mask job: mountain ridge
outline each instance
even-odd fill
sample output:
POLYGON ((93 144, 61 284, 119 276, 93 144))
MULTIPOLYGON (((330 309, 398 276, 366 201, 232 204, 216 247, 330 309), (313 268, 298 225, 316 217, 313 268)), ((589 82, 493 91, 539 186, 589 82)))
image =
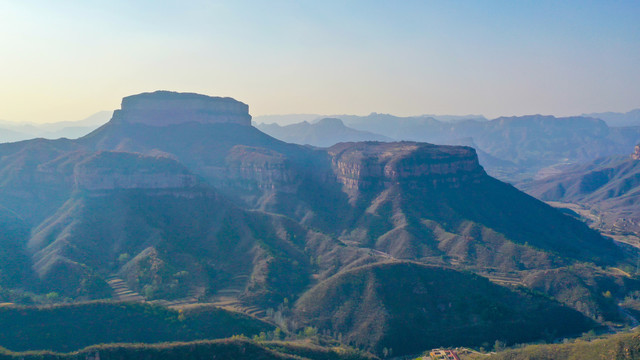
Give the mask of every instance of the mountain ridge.
MULTIPOLYGON (((196 301, 216 303, 233 302, 255 308, 289 331, 296 331, 293 305, 318 284, 340 282, 348 272, 363 282, 369 275, 354 269, 392 261, 399 267, 426 266, 449 269, 446 273, 476 284, 488 292, 511 293, 508 289, 497 288, 482 277, 507 276, 520 285, 532 274, 559 276, 549 271, 580 266, 601 270, 607 285, 593 281, 595 270, 577 273, 592 297, 609 290, 617 300, 635 287, 633 279, 624 284, 606 268, 629 266, 634 251, 605 238, 578 221, 488 175, 478 161, 477 153, 472 147, 436 145, 416 142, 379 142, 341 143, 325 149, 286 143, 246 125, 247 108, 232 101, 240 111, 239 122, 230 122, 227 115, 203 114, 202 121, 192 121, 202 104, 186 109, 186 117, 179 117, 182 96, 165 91, 130 114, 126 107, 114 115, 112 121, 78 140, 35 140, 0 145, 0 204, 24 219, 28 232, 23 241, 26 259, 38 279, 30 290, 39 293, 53 292, 75 300, 110 297, 113 293, 105 281, 114 275, 147 300, 173 300, 192 293, 196 301), (156 100, 179 108, 165 112, 173 115, 154 122, 156 100), (176 102, 155 99, 176 95, 176 102)), ((580 308, 573 299, 564 295, 558 313, 576 314, 569 306, 595 321, 621 321, 608 311, 609 303, 590 302, 589 309, 580 308)), ((390 316, 417 326, 416 318, 394 306, 390 316)), ((550 331, 569 331, 566 325, 551 321, 554 314, 544 313, 550 331)), ((580 321, 590 322, 578 314, 574 329, 581 332, 580 321)), ((382 352, 382 342, 370 343, 374 351, 382 352)), ((427 305, 428 299, 416 298, 416 306, 427 305)), ((527 319, 526 311, 516 311, 517 319, 527 319)), ((545 289, 544 282, 531 281, 533 287, 545 289)), ((230 102, 216 97, 197 98, 212 101, 230 102)), ((360 317, 353 325, 369 326, 360 317)), ((7 224, 17 224, 17 220, 7 215, 7 224)), ((518 298, 506 294, 505 303, 518 298)), ((304 319, 312 327, 314 319, 304 319)))

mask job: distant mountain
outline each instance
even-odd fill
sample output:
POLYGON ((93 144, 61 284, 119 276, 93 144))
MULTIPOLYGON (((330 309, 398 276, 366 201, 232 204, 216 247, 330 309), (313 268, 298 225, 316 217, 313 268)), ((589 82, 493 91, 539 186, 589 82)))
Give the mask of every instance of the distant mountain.
POLYGON ((54 139, 63 138, 75 139, 85 135, 104 124, 112 117, 112 111, 101 111, 82 120, 76 121, 67 121, 52 123, 15 123, 7 121, 0 122, 0 143, 5 142, 13 142, 36 138, 54 139))
POLYGON ((395 116, 390 114, 376 113, 375 112, 366 116, 346 115, 336 115, 332 116, 342 120, 346 125, 357 129, 370 131, 376 133, 384 133, 398 140, 418 140, 405 137, 410 134, 411 129, 420 129, 424 130, 424 125, 432 125, 442 123, 448 124, 468 121, 479 122, 487 121, 487 119, 480 115, 455 116, 453 115, 424 115, 403 117, 395 116))
POLYGON ((626 153, 627 149, 640 141, 640 127, 624 128, 609 128, 603 121, 588 117, 578 117, 556 118, 552 116, 535 115, 518 117, 503 117, 488 121, 473 119, 450 122, 443 122, 431 117, 398 117, 390 115, 374 113, 365 117, 350 116, 340 117, 346 125, 360 130, 383 134, 397 140, 423 141, 438 144, 459 144, 463 138, 478 150, 480 154, 486 154, 483 164, 489 173, 504 180, 516 182, 531 178, 543 168, 563 163, 576 163, 592 160, 599 157, 626 153))
POLYGON ((446 122, 458 122, 467 120, 484 121, 489 120, 482 115, 471 114, 467 115, 444 115, 426 114, 422 115, 422 117, 431 117, 439 121, 446 122))
MULTIPOLYGON (((339 115, 335 116, 343 121, 345 125, 362 131, 367 131, 379 134, 384 134, 396 140, 421 141, 425 141, 425 136, 435 129, 440 132, 440 128, 448 126, 447 124, 437 120, 430 116, 406 117, 399 117, 387 114, 373 113, 367 116, 339 115)), ((464 136, 455 136, 459 138, 464 136)))
MULTIPOLYGON (((46 294, 76 301, 98 298, 118 299, 123 287, 136 298, 149 301, 204 302, 230 306, 275 323, 288 333, 315 332, 367 346, 380 355, 386 347, 404 344, 401 339, 429 339, 435 327, 423 322, 439 315, 470 325, 466 344, 501 339, 507 328, 539 338, 546 334, 579 332, 591 327, 591 321, 624 323, 624 319, 610 308, 640 286, 638 279, 619 272, 634 265, 637 252, 603 237, 579 221, 487 175, 473 148, 413 142, 343 142, 325 149, 282 142, 252 127, 248 106, 234 99, 162 91, 126 97, 109 122, 78 140, 31 140, 0 145, 0 206, 0 224, 7 234, 0 238, 0 261, 12 253, 21 254, 0 267, 3 275, 0 300, 43 302, 46 294), (493 285, 486 278, 496 283, 518 285, 555 297, 560 303, 493 285), (461 292, 470 292, 472 299, 486 299, 487 310, 452 307, 462 301, 461 292), (397 334, 381 334, 366 343, 361 335, 378 322, 397 334), (330 320, 322 308, 332 305, 333 294, 345 300, 344 317, 338 308, 330 320), (432 278, 448 278, 441 302, 432 278), (371 313, 363 317, 354 303, 365 304, 371 313), (576 282, 562 282, 563 288, 553 285, 575 276, 576 282), (400 294, 393 299, 384 297, 389 292, 400 294), (320 308, 310 308, 317 299, 320 308), (355 285, 345 291, 345 283, 355 285)), ((529 139, 531 120, 506 119, 509 147, 529 139)), ((601 122, 592 119, 578 134, 608 130, 601 122)), ((480 129, 501 123, 469 121, 480 129)), ((510 341, 524 341, 512 330, 510 341)), ((551 133, 544 141, 560 143, 551 133)), ((423 119, 426 124, 443 124, 433 119, 423 119)), ((340 126, 334 119, 323 125, 340 126)), ((448 123, 449 129, 465 123, 448 123)))
MULTIPOLYGON (((468 144, 477 149, 482 163, 490 174, 504 180, 516 183, 534 178, 540 170, 545 172, 547 167, 590 161, 599 157, 624 154, 628 148, 640 142, 640 126, 610 127, 603 121, 592 116, 585 116, 557 118, 552 116, 533 115, 516 117, 502 117, 490 121, 479 115, 457 116, 441 116, 425 115, 410 117, 400 117, 387 114, 373 113, 367 116, 337 115, 331 117, 339 119, 349 128, 374 134, 379 134, 397 141, 419 141, 437 144, 468 144)), ((282 127, 275 124, 261 124, 259 128, 275 137, 286 141, 304 144, 308 143, 323 146, 342 141, 349 141, 344 129, 321 131, 313 126, 321 120, 315 120, 282 127)), ((624 115, 627 120, 638 114, 631 112, 624 115)), ((640 125, 630 121, 626 125, 640 125)), ((360 136, 359 140, 370 140, 360 136)))
POLYGON ((583 116, 591 117, 604 120, 610 127, 619 127, 640 126, 640 109, 636 109, 625 113, 608 112, 600 113, 583 114, 583 116))
POLYGON ((263 124, 276 124, 284 126, 301 122, 309 122, 326 117, 326 116, 318 114, 284 114, 282 115, 262 115, 253 117, 253 121, 258 125, 263 124))
POLYGON ((581 204, 599 213, 600 220, 606 224, 605 228, 619 232, 634 232, 640 235, 640 160, 627 156, 616 156, 597 159, 589 163, 564 167, 562 173, 522 185, 522 189, 542 200, 581 204))
MULTIPOLYGON (((341 114, 289 114, 282 115, 265 115, 255 116, 253 119, 256 124, 273 124, 275 123, 282 126, 303 122, 314 123, 322 119, 327 118, 352 119, 365 118, 368 116, 361 116, 341 114)), ((446 122, 456 122, 466 120, 486 121, 487 119, 481 115, 439 115, 432 114, 428 115, 418 115, 411 118, 433 118, 439 121, 446 122)), ((369 116, 377 115, 377 113, 373 113, 369 116)))
POLYGON ((304 122, 285 126, 281 126, 277 124, 261 124, 256 127, 267 134, 283 141, 303 145, 307 144, 320 147, 328 147, 340 142, 369 141, 392 141, 392 139, 384 136, 364 131, 359 131, 345 126, 341 120, 333 118, 323 118, 316 122, 312 123, 304 122))
POLYGON ((6 127, 0 124, 0 143, 9 142, 14 142, 27 139, 34 138, 29 134, 25 133, 14 130, 9 127, 6 127))

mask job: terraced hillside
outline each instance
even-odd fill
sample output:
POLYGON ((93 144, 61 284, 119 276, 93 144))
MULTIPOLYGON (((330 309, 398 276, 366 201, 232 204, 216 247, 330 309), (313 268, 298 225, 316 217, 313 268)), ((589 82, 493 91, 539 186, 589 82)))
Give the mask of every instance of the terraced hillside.
MULTIPOLYGON (((250 126, 247 107, 234 101, 185 94, 161 92, 129 97, 110 122, 82 139, 0 144, 0 204, 7 211, 1 211, 0 259, 12 260, 0 264, 3 301, 80 302, 92 299, 133 300, 143 307, 155 303, 194 314, 216 313, 215 307, 244 312, 251 320, 276 324, 289 338, 304 332, 358 345, 384 356, 384 348, 410 352, 445 341, 434 333, 434 323, 442 334, 463 331, 457 339, 462 343, 536 340, 550 333, 574 334, 602 324, 622 326, 632 320, 621 314, 618 303, 640 289, 640 281, 629 270, 635 263, 637 251, 604 238, 579 221, 486 174, 473 147, 444 146, 415 142, 378 142, 342 143, 325 150, 281 142, 250 126), (477 301, 461 307, 464 291, 477 301), (344 299, 344 308, 336 308, 331 298, 344 299), (367 314, 358 313, 357 302, 366 304, 367 314), (453 321, 437 322, 439 314, 453 321), (414 338, 415 346, 402 341, 414 338), (440 277, 454 280, 438 283, 440 277)), ((152 339, 205 339, 208 335, 189 337, 174 327, 178 318, 152 339)), ((116 341, 142 341, 122 329, 116 341)), ((36 317, 17 322, 28 328, 42 321, 36 317)), ((166 309, 169 320, 176 314, 166 309)))

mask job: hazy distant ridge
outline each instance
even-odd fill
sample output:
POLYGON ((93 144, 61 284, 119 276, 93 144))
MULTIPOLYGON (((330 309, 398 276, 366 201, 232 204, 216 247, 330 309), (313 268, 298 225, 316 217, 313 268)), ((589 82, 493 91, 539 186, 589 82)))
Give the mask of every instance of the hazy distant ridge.
POLYGON ((37 138, 53 139, 64 138, 75 139, 87 134, 104 124, 111 118, 113 111, 100 111, 84 119, 76 121, 68 121, 49 123, 22 123, 7 121, 0 121, 0 143, 7 142, 12 142, 37 138))
POLYGON ((640 126, 640 109, 635 109, 625 113, 610 112, 583 114, 585 116, 601 119, 605 121, 609 126, 613 127, 636 126, 640 126))
POLYGON ((332 118, 323 118, 317 122, 311 123, 305 121, 300 123, 283 126, 276 124, 260 124, 256 127, 265 133, 283 141, 304 145, 308 144, 321 147, 328 147, 340 142, 375 141, 394 141, 391 138, 370 132, 357 130, 346 126, 340 119, 332 118))

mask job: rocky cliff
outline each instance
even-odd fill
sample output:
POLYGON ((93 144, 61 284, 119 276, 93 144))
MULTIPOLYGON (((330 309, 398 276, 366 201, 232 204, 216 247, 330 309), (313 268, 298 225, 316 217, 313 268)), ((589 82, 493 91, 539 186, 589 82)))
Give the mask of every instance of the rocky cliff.
POLYGON ((144 156, 136 154, 104 151, 100 152, 77 164, 74 169, 75 184, 77 188, 87 190, 139 189, 164 189, 192 187, 197 184, 197 178, 179 163, 169 158, 144 156))
POLYGON ((236 182, 244 182, 248 184, 254 184, 259 188, 265 190, 273 190, 277 189, 281 191, 289 192, 293 191, 299 176, 290 163, 284 155, 268 149, 241 145, 233 146, 226 159, 227 163, 226 173, 225 177, 236 182))
POLYGON ((466 182, 472 182, 486 174, 479 164, 475 150, 469 147, 455 146, 439 146, 425 143, 405 142, 388 143, 372 142, 344 143, 333 146, 328 150, 332 158, 332 165, 337 178, 344 186, 347 191, 401 183, 407 184, 414 187, 425 186, 435 186, 459 187, 466 182))
POLYGON ((122 101, 121 110, 115 110, 113 117, 113 121, 122 121, 130 123, 140 123, 155 126, 164 126, 188 122, 209 123, 232 123, 247 126, 251 126, 251 117, 248 111, 248 105, 231 98, 213 97, 192 93, 181 93, 165 91, 158 91, 151 93, 144 93, 125 97, 122 101))
POLYGON ((640 144, 638 145, 636 145, 634 149, 634 153, 632 153, 631 158, 634 160, 640 160, 640 144))

